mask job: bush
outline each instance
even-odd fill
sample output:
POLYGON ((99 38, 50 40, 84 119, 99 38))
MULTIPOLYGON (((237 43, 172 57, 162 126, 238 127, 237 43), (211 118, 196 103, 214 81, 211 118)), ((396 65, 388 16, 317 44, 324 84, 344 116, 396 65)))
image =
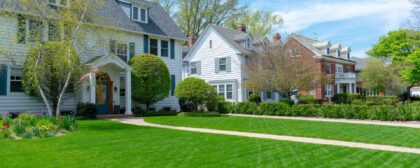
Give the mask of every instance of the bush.
POLYGON ((249 102, 243 102, 236 104, 235 109, 234 108, 233 113, 248 114, 257 114, 259 110, 258 111, 258 107, 257 104, 249 102))
POLYGON ((353 100, 351 104, 354 105, 363 105, 364 104, 362 100, 353 100))
POLYGON ((399 104, 399 100, 398 97, 390 96, 366 96, 366 102, 373 102, 370 104, 377 105, 388 105, 397 106, 399 104))
POLYGON ((176 116, 178 112, 174 110, 165 110, 163 109, 159 111, 147 111, 141 108, 136 108, 133 113, 134 113, 135 118, 136 117, 142 117, 159 116, 176 116))
POLYGON ((300 94, 298 98, 299 100, 299 104, 318 104, 321 103, 317 100, 316 100, 314 96, 310 95, 308 95, 300 94))
POLYGON ((274 103, 265 102, 260 104, 258 112, 259 115, 286 115, 290 109, 290 106, 287 104, 281 102, 275 103, 274 103))
POLYGON ((217 111, 222 114, 233 113, 235 106, 233 103, 227 102, 218 102, 217 107, 217 111))
POLYGON ((77 114, 82 117, 85 118, 90 119, 94 119, 96 118, 97 110, 97 106, 95 104, 89 103, 79 103, 77 106, 77 114))
POLYGON ((212 100, 206 102, 206 105, 207 111, 214 112, 218 111, 218 103, 220 102, 224 102, 224 97, 220 96, 217 96, 216 99, 212 100))
POLYGON ((182 111, 187 112, 191 112, 195 110, 194 104, 190 101, 185 100, 187 99, 179 98, 179 103, 181 110, 182 111))
POLYGON ((77 126, 76 119, 74 117, 70 116, 62 116, 64 117, 59 117, 58 123, 58 127, 60 130, 73 131, 77 128, 77 126))
POLYGON ((220 113, 214 112, 182 112, 178 114, 178 116, 193 117, 217 117, 221 116, 220 113))
POLYGON ((287 99, 282 99, 280 102, 287 104, 290 106, 292 106, 296 103, 292 100, 290 99, 285 98, 287 99))
POLYGON ((201 79, 195 78, 189 77, 191 78, 187 78, 180 82, 176 88, 175 92, 175 96, 189 104, 189 103, 193 104, 195 111, 199 111, 199 107, 204 105, 208 102, 216 101, 217 97, 218 96, 216 91, 212 86, 201 79))
POLYGON ((248 97, 248 101, 254 103, 258 104, 261 103, 261 98, 259 94, 253 93, 248 97))
POLYGON ((337 94, 332 97, 332 101, 337 104, 351 104, 353 100, 358 100, 362 99, 362 96, 357 94, 353 94, 339 93, 341 94, 337 94))

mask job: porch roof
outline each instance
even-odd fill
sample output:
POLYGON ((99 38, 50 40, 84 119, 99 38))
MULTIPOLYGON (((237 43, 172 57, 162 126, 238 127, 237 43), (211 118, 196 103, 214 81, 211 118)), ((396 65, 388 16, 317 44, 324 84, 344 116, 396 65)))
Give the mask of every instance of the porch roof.
POLYGON ((113 64, 117 66, 122 69, 130 71, 132 70, 131 66, 127 64, 127 63, 117 56, 110 54, 112 55, 100 56, 94 57, 94 58, 90 60, 85 64, 91 66, 92 68, 96 68, 104 66, 108 64, 113 64))

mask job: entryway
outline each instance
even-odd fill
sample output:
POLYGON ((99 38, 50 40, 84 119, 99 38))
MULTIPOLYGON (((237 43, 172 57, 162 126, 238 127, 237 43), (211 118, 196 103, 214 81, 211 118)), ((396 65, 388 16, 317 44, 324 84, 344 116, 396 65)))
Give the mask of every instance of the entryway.
POLYGON ((112 99, 113 95, 113 82, 108 74, 100 71, 96 75, 96 103, 98 112, 96 112, 100 115, 109 114, 113 111, 113 103, 112 99))

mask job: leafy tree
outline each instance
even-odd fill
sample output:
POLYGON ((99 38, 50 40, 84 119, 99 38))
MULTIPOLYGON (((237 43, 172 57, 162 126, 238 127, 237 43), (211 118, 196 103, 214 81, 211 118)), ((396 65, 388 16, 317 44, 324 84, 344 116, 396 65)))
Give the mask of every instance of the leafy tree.
POLYGON ((250 32, 256 35, 262 36, 266 36, 273 32, 274 27, 279 26, 284 21, 279 16, 273 15, 273 14, 269 12, 261 11, 258 10, 254 12, 248 12, 241 16, 230 19, 227 23, 227 26, 231 28, 236 29, 239 24, 245 24, 250 32))
POLYGON ((72 93, 76 84, 82 68, 81 66, 79 57, 74 50, 70 48, 65 42, 47 42, 41 46, 42 45, 35 45, 30 51, 24 63, 22 81, 24 90, 26 94, 37 97, 42 99, 42 96, 40 92, 42 90, 45 97, 48 101, 52 103, 53 111, 53 116, 59 114, 59 110, 58 108, 60 99, 64 98, 60 96, 64 85, 68 84, 69 86, 65 93, 72 93), (67 80, 68 74, 71 74, 71 78, 67 80), (67 51, 70 50, 70 53, 67 57, 67 51))
POLYGON ((169 71, 166 65, 163 60, 159 57, 151 54, 141 54, 130 59, 129 63, 133 69, 132 72, 132 96, 133 100, 146 105, 146 109, 148 110, 149 106, 169 96, 170 86, 170 76, 169 71))
MULTIPOLYGON (((203 30, 210 24, 223 25, 227 20, 238 17, 245 13, 247 8, 246 6, 238 6, 238 0, 177 0, 178 11, 174 13, 175 20, 182 30, 187 37, 198 37, 203 30)), ((171 7, 166 7, 170 12, 171 7)), ((164 3, 170 6, 170 2, 168 3, 164 3)))
POLYGON ((212 86, 201 79, 190 77, 191 78, 187 78, 180 82, 176 88, 175 92, 175 96, 182 100, 187 101, 184 103, 189 103, 193 104, 196 111, 200 110, 199 109, 199 106, 203 105, 208 102, 215 101, 216 98, 217 100, 217 93, 215 89, 212 86))
POLYGON ((408 64, 406 68, 402 70, 402 79, 412 85, 418 84, 420 80, 420 48, 416 48, 410 55, 408 55, 406 63, 408 64))

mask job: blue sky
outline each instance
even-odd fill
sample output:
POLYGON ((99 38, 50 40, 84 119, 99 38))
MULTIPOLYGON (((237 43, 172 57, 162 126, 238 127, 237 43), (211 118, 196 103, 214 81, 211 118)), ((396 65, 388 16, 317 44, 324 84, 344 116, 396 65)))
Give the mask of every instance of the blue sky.
POLYGON ((240 0, 240 3, 249 5, 251 9, 256 9, 268 11, 280 16, 284 19, 284 24, 276 28, 276 32, 279 32, 283 34, 296 33, 321 40, 329 40, 333 43, 340 43, 344 45, 352 46, 352 55, 358 57, 366 57, 365 51, 371 48, 372 44, 376 43, 380 36, 386 35, 388 31, 398 29, 404 27, 407 23, 411 13, 412 4, 407 0, 240 0))

